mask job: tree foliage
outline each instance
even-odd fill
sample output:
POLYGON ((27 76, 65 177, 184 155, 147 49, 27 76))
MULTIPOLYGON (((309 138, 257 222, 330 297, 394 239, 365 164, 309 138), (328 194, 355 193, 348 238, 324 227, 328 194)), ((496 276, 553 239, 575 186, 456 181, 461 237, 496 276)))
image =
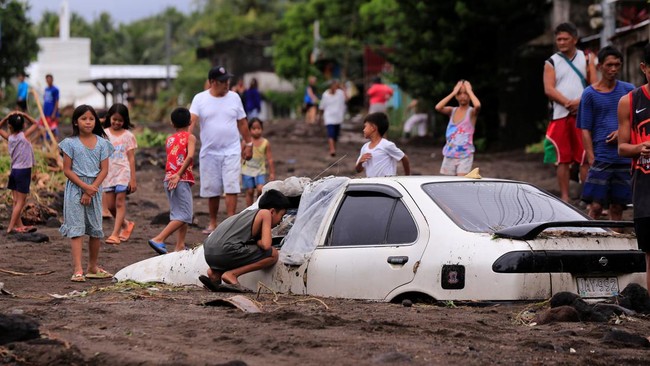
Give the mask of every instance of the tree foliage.
MULTIPOLYGON (((459 79, 470 80, 481 98, 483 109, 481 114, 483 133, 490 140, 498 140, 499 114, 506 106, 502 91, 508 88, 522 90, 530 86, 509 84, 511 80, 521 80, 522 76, 515 73, 525 43, 544 32, 545 27, 543 14, 549 5, 546 0, 536 0, 523 3, 515 0, 484 1, 480 0, 440 1, 400 0, 371 0, 361 8, 362 19, 369 24, 368 42, 372 44, 387 45, 393 50, 386 55, 395 67, 394 80, 411 94, 429 101, 436 101, 449 92, 459 79)), ((537 79, 541 80, 541 71, 537 79)))
POLYGON ((38 46, 36 41, 36 37, 32 30, 32 23, 26 16, 26 8, 23 3, 13 0, 0 0, 0 83, 6 83, 19 72, 23 72, 38 52, 38 46))
POLYGON ((200 46, 210 46, 216 41, 222 41, 249 36, 249 35, 275 31, 278 21, 283 15, 286 9, 292 2, 286 0, 282 1, 266 0, 205 0, 201 11, 194 15, 193 25, 189 30, 189 35, 197 39, 200 46))
POLYGON ((288 8, 281 21, 274 38, 274 64, 279 75, 289 79, 304 78, 316 71, 311 58, 314 51, 318 52, 318 59, 335 59, 342 68, 341 73, 344 78, 359 78, 362 74, 362 56, 365 34, 365 30, 359 19, 359 8, 368 0, 352 0, 341 2, 323 0, 310 0, 297 3, 288 8), (315 46, 314 37, 314 23, 318 19, 321 41, 315 46))
MULTIPOLYGON (((175 89, 180 93, 191 94, 201 89, 210 65, 207 61, 197 60, 196 51, 198 47, 210 46, 215 42, 266 32, 273 32, 285 10, 292 2, 288 0, 275 1, 271 0, 202 0, 197 2, 199 9, 188 16, 171 7, 156 15, 126 24, 117 24, 110 14, 103 12, 95 19, 89 23, 73 11, 71 18, 71 37, 85 37, 91 39, 91 63, 96 64, 165 64, 167 51, 165 42, 167 27, 171 29, 170 40, 172 63, 181 65, 181 73, 175 83, 175 89)), ((51 12, 44 12, 36 29, 40 37, 53 37, 58 36, 59 23, 58 14, 51 12)))
MULTIPOLYGON (((411 0, 197 0, 198 10, 187 16, 172 8, 151 17, 127 24, 118 24, 105 12, 89 23, 73 13, 71 20, 71 35, 92 38, 92 63, 97 64, 159 64, 165 61, 165 35, 167 24, 171 26, 172 62, 183 67, 175 84, 178 93, 190 95, 201 89, 209 64, 196 59, 196 49, 232 39, 245 40, 249 36, 273 33, 273 58, 277 74, 291 80, 299 80, 318 71, 310 59, 316 52, 319 60, 332 60, 340 66, 342 78, 359 81, 363 78, 363 48, 369 46, 385 56, 394 66, 389 78, 412 96, 434 103, 448 93, 458 79, 471 80, 483 103, 479 131, 488 137, 500 128, 501 113, 511 97, 518 95, 511 91, 525 89, 526 74, 522 76, 521 54, 527 51, 523 44, 545 32, 544 15, 550 6, 547 0, 518 1, 514 0, 467 0, 445 1, 411 0), (321 39, 314 41, 314 23, 318 19, 321 39)), ((45 13, 36 30, 42 36, 55 36, 58 31, 58 16, 53 13, 45 13)))
POLYGON ((481 0, 447 1, 389 0, 372 0, 361 8, 362 18, 374 27, 375 31, 367 38, 371 43, 391 46, 394 51, 386 55, 395 66, 396 81, 417 96, 436 97, 448 91, 457 80, 464 79, 471 80, 481 87, 500 85, 501 72, 508 67, 502 61, 517 51, 519 46, 543 32, 543 8, 547 6, 546 1, 542 0, 523 3, 512 0, 503 0, 486 2, 481 0))

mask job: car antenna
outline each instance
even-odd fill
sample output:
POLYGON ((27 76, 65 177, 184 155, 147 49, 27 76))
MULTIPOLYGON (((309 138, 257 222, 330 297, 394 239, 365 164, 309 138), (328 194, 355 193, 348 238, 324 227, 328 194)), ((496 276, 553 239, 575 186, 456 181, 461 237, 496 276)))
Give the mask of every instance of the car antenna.
POLYGON ((342 160, 347 157, 347 154, 344 154, 343 156, 333 163, 326 168, 312 179, 313 180, 315 180, 325 173, 330 169, 337 164, 342 160))

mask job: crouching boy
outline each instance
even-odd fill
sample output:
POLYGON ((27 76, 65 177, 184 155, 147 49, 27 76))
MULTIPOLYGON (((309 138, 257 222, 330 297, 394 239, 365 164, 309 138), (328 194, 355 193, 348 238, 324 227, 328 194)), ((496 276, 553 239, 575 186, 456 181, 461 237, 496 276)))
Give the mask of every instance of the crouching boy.
POLYGON ((277 262, 279 253, 272 245, 271 229, 280 222, 290 204, 286 196, 276 190, 270 190, 263 194, 259 201, 259 209, 253 210, 246 210, 223 221, 207 239, 204 244, 205 259, 210 268, 208 269, 207 276, 202 275, 198 278, 209 290, 218 291, 221 282, 243 291, 238 282, 238 277, 243 274, 272 266, 277 262))

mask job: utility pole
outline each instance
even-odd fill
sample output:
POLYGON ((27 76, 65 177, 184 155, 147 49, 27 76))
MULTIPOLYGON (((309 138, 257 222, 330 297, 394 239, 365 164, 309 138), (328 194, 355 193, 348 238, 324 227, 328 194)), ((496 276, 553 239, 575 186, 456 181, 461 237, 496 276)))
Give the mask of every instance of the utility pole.
POLYGON ((171 77, 170 73, 171 63, 171 24, 168 20, 166 24, 165 43, 166 65, 166 89, 169 89, 171 85, 171 77))
POLYGON ((601 0, 603 23, 603 27, 601 31, 600 43, 600 47, 602 48, 610 44, 609 40, 615 35, 615 27, 616 23, 615 16, 615 4, 616 0, 601 0))

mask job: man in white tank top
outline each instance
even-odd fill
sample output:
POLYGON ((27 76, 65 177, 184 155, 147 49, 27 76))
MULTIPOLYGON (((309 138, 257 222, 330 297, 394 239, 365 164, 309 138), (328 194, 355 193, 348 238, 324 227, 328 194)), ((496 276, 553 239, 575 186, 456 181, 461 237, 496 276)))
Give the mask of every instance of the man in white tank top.
POLYGON ((545 153, 544 162, 556 164, 558 181, 561 197, 565 201, 569 202, 569 189, 570 167, 572 163, 580 164, 580 178, 584 182, 588 170, 588 166, 585 161, 581 130, 576 127, 576 115, 583 90, 594 81, 595 73, 594 63, 590 61, 589 55, 576 48, 578 37, 577 28, 570 23, 562 23, 555 28, 555 39, 558 52, 551 56, 545 63, 543 80, 545 93, 551 101, 553 106, 552 119, 548 127, 544 144, 545 153))

